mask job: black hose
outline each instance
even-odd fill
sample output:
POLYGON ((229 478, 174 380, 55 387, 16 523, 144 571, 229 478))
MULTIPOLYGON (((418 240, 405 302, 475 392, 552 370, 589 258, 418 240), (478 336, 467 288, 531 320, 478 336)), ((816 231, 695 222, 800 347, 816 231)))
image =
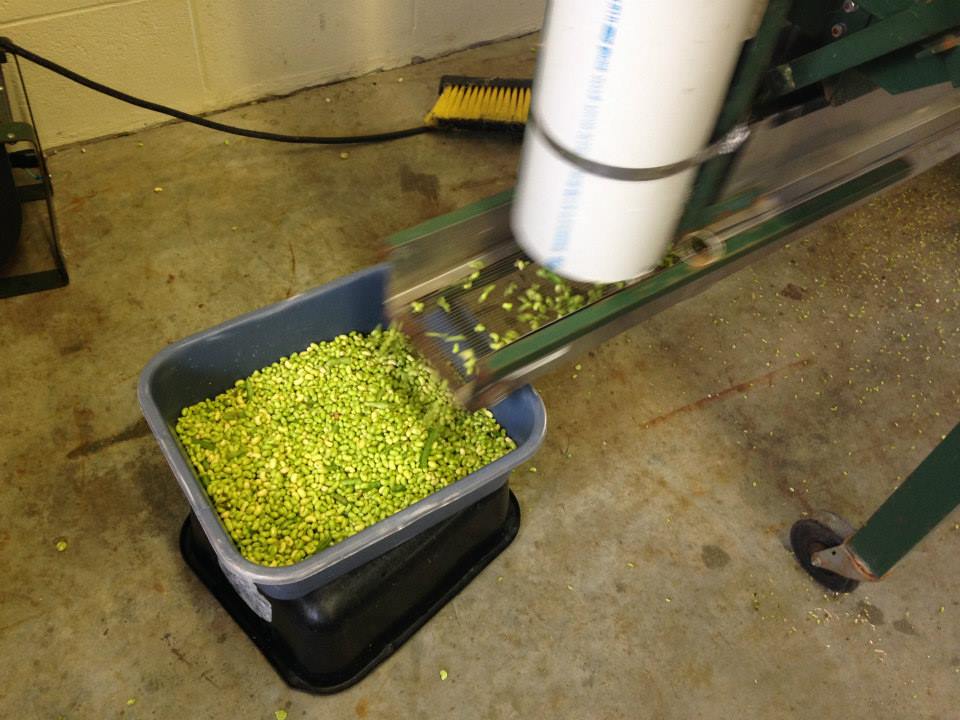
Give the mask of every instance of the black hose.
POLYGON ((6 37, 0 37, 0 49, 29 61, 76 83, 121 101, 152 111, 221 132, 257 139, 284 143, 330 145, 344 144, 377 143, 409 137, 428 132, 435 128, 424 125, 388 132, 347 136, 303 136, 259 131, 221 123, 140 98, 115 89, 79 74, 55 62, 21 47, 6 37))

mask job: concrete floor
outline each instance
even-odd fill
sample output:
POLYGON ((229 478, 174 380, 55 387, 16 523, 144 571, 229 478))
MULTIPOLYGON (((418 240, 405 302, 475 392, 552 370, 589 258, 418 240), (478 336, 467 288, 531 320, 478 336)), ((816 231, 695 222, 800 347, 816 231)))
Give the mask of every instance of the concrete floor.
MULTIPOLYGON (((175 541, 187 507, 139 413, 135 391, 138 374, 152 354, 178 338, 376 262, 385 235, 506 188, 512 183, 518 147, 505 139, 432 136, 349 150, 276 145, 233 138, 178 124, 61 151, 52 160, 63 241, 73 280, 67 289, 0 302, 0 509, 0 718, 271 718, 281 708, 292 718, 732 718, 956 718, 960 686, 960 534, 953 515, 883 583, 839 598, 825 596, 795 565, 783 544, 792 521, 821 507, 861 522, 960 417, 960 162, 947 163, 623 335, 583 359, 580 373, 567 366, 538 382, 552 426, 533 473, 522 470, 512 480, 525 515, 517 541, 368 680, 334 697, 314 697, 288 689, 182 562, 175 541)), ((441 73, 528 75, 535 57, 528 37, 230 112, 223 120, 294 132, 391 128, 419 121, 441 73)))

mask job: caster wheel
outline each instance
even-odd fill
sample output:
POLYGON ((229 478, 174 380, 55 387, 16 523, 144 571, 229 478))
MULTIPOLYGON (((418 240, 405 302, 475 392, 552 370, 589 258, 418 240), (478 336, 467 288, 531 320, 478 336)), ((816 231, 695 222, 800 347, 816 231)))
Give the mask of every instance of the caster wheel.
POLYGON ((841 545, 845 539, 826 525, 811 519, 797 521, 791 528, 790 539, 792 549, 797 560, 806 572, 823 587, 838 593, 850 593, 858 587, 860 582, 814 566, 811 562, 813 554, 819 551, 841 545))

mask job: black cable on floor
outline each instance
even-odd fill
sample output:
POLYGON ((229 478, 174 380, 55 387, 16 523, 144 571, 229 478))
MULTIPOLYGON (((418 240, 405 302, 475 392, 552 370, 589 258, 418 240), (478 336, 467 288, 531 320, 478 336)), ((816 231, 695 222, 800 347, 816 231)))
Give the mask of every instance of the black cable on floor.
POLYGON ((409 137, 432 131, 432 127, 423 125, 389 132, 347 136, 313 136, 291 135, 253 130, 218 122, 133 96, 83 76, 55 62, 21 47, 8 38, 0 36, 0 50, 8 52, 42 67, 78 84, 116 99, 136 106, 221 132, 257 139, 286 143, 327 145, 373 143, 388 141, 409 137))

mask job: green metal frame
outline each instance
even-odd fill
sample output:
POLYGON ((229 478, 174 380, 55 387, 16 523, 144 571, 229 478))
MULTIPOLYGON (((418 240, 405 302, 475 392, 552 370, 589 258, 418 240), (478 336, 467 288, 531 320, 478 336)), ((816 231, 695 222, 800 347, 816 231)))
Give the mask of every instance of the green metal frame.
POLYGON ((921 2, 906 0, 861 0, 860 7, 876 17, 867 26, 773 69, 769 75, 772 95, 784 95, 856 68, 890 92, 914 89, 950 79, 946 59, 957 51, 952 49, 942 53, 943 57, 933 56, 917 58, 918 52, 910 48, 916 44, 960 28, 960 4, 954 0, 925 0, 921 2), (872 72, 870 64, 875 62, 879 63, 872 72))
POLYGON ((876 511, 860 530, 847 540, 847 544, 871 574, 879 578, 883 576, 960 504, 960 425, 957 425, 882 505, 876 511))
MULTIPOLYGON (((841 75, 855 85, 865 77, 891 92, 899 92, 952 79, 960 87, 960 39, 948 34, 960 25, 960 0, 859 0, 857 8, 843 19, 845 36, 771 70, 770 64, 784 28, 789 22, 816 34, 823 22, 836 23, 836 5, 831 16, 823 14, 828 5, 820 0, 771 0, 756 36, 745 49, 713 135, 718 138, 749 117, 761 92, 767 100, 841 75)), ((724 257, 707 266, 679 263, 508 345, 489 358, 487 370, 495 377, 506 377, 596 331, 631 322, 695 292, 800 229, 868 197, 910 175, 909 162, 897 160, 874 169, 726 239, 724 257)), ((959 424, 845 544, 871 576, 882 577, 960 503, 960 428, 959 424)), ((681 231, 691 231, 754 202, 751 192, 716 203, 735 157, 723 156, 707 162, 699 172, 680 226, 681 231)), ((513 202, 513 189, 392 236, 389 243, 397 247, 431 232, 513 202)))
POLYGON ((571 339, 579 337, 675 292, 700 279, 724 269, 727 265, 851 204, 863 199, 908 176, 911 168, 906 161, 896 160, 873 170, 793 208, 741 234, 726 240, 726 253, 722 259, 705 267, 697 267, 683 262, 657 273, 650 278, 546 326, 533 335, 521 338, 494 354, 489 361, 490 370, 501 376, 519 370, 541 357, 570 343, 571 339))
MULTIPOLYGON (((960 87, 960 50, 949 43, 933 43, 918 52, 917 43, 934 39, 960 25, 960 3, 955 0, 861 0, 853 12, 844 13, 836 3, 823 0, 771 0, 756 35, 746 46, 715 128, 714 137, 722 137, 738 123, 748 120, 757 97, 764 89, 768 100, 831 78, 843 77, 843 81, 834 90, 835 102, 854 97, 877 84, 893 94, 941 83, 951 78, 960 87), (832 24, 842 19, 846 36, 771 70, 770 64, 784 28, 791 23, 814 35, 827 31, 824 23, 832 24)), ((680 232, 688 232, 749 205, 757 195, 749 192, 717 202, 736 155, 723 155, 706 163, 700 170, 679 226, 680 232)))
MULTIPOLYGON (((793 0, 771 0, 756 35, 744 51, 729 92, 716 124, 713 137, 718 138, 725 136, 739 123, 748 119, 755 98, 771 62, 777 41, 785 25, 787 16, 793 4, 793 0)), ((734 211, 750 204, 756 195, 750 195, 723 206, 711 206, 717 200, 734 159, 734 155, 721 155, 705 163, 700 170, 680 224, 680 231, 686 231, 701 227, 725 211, 734 211)))

